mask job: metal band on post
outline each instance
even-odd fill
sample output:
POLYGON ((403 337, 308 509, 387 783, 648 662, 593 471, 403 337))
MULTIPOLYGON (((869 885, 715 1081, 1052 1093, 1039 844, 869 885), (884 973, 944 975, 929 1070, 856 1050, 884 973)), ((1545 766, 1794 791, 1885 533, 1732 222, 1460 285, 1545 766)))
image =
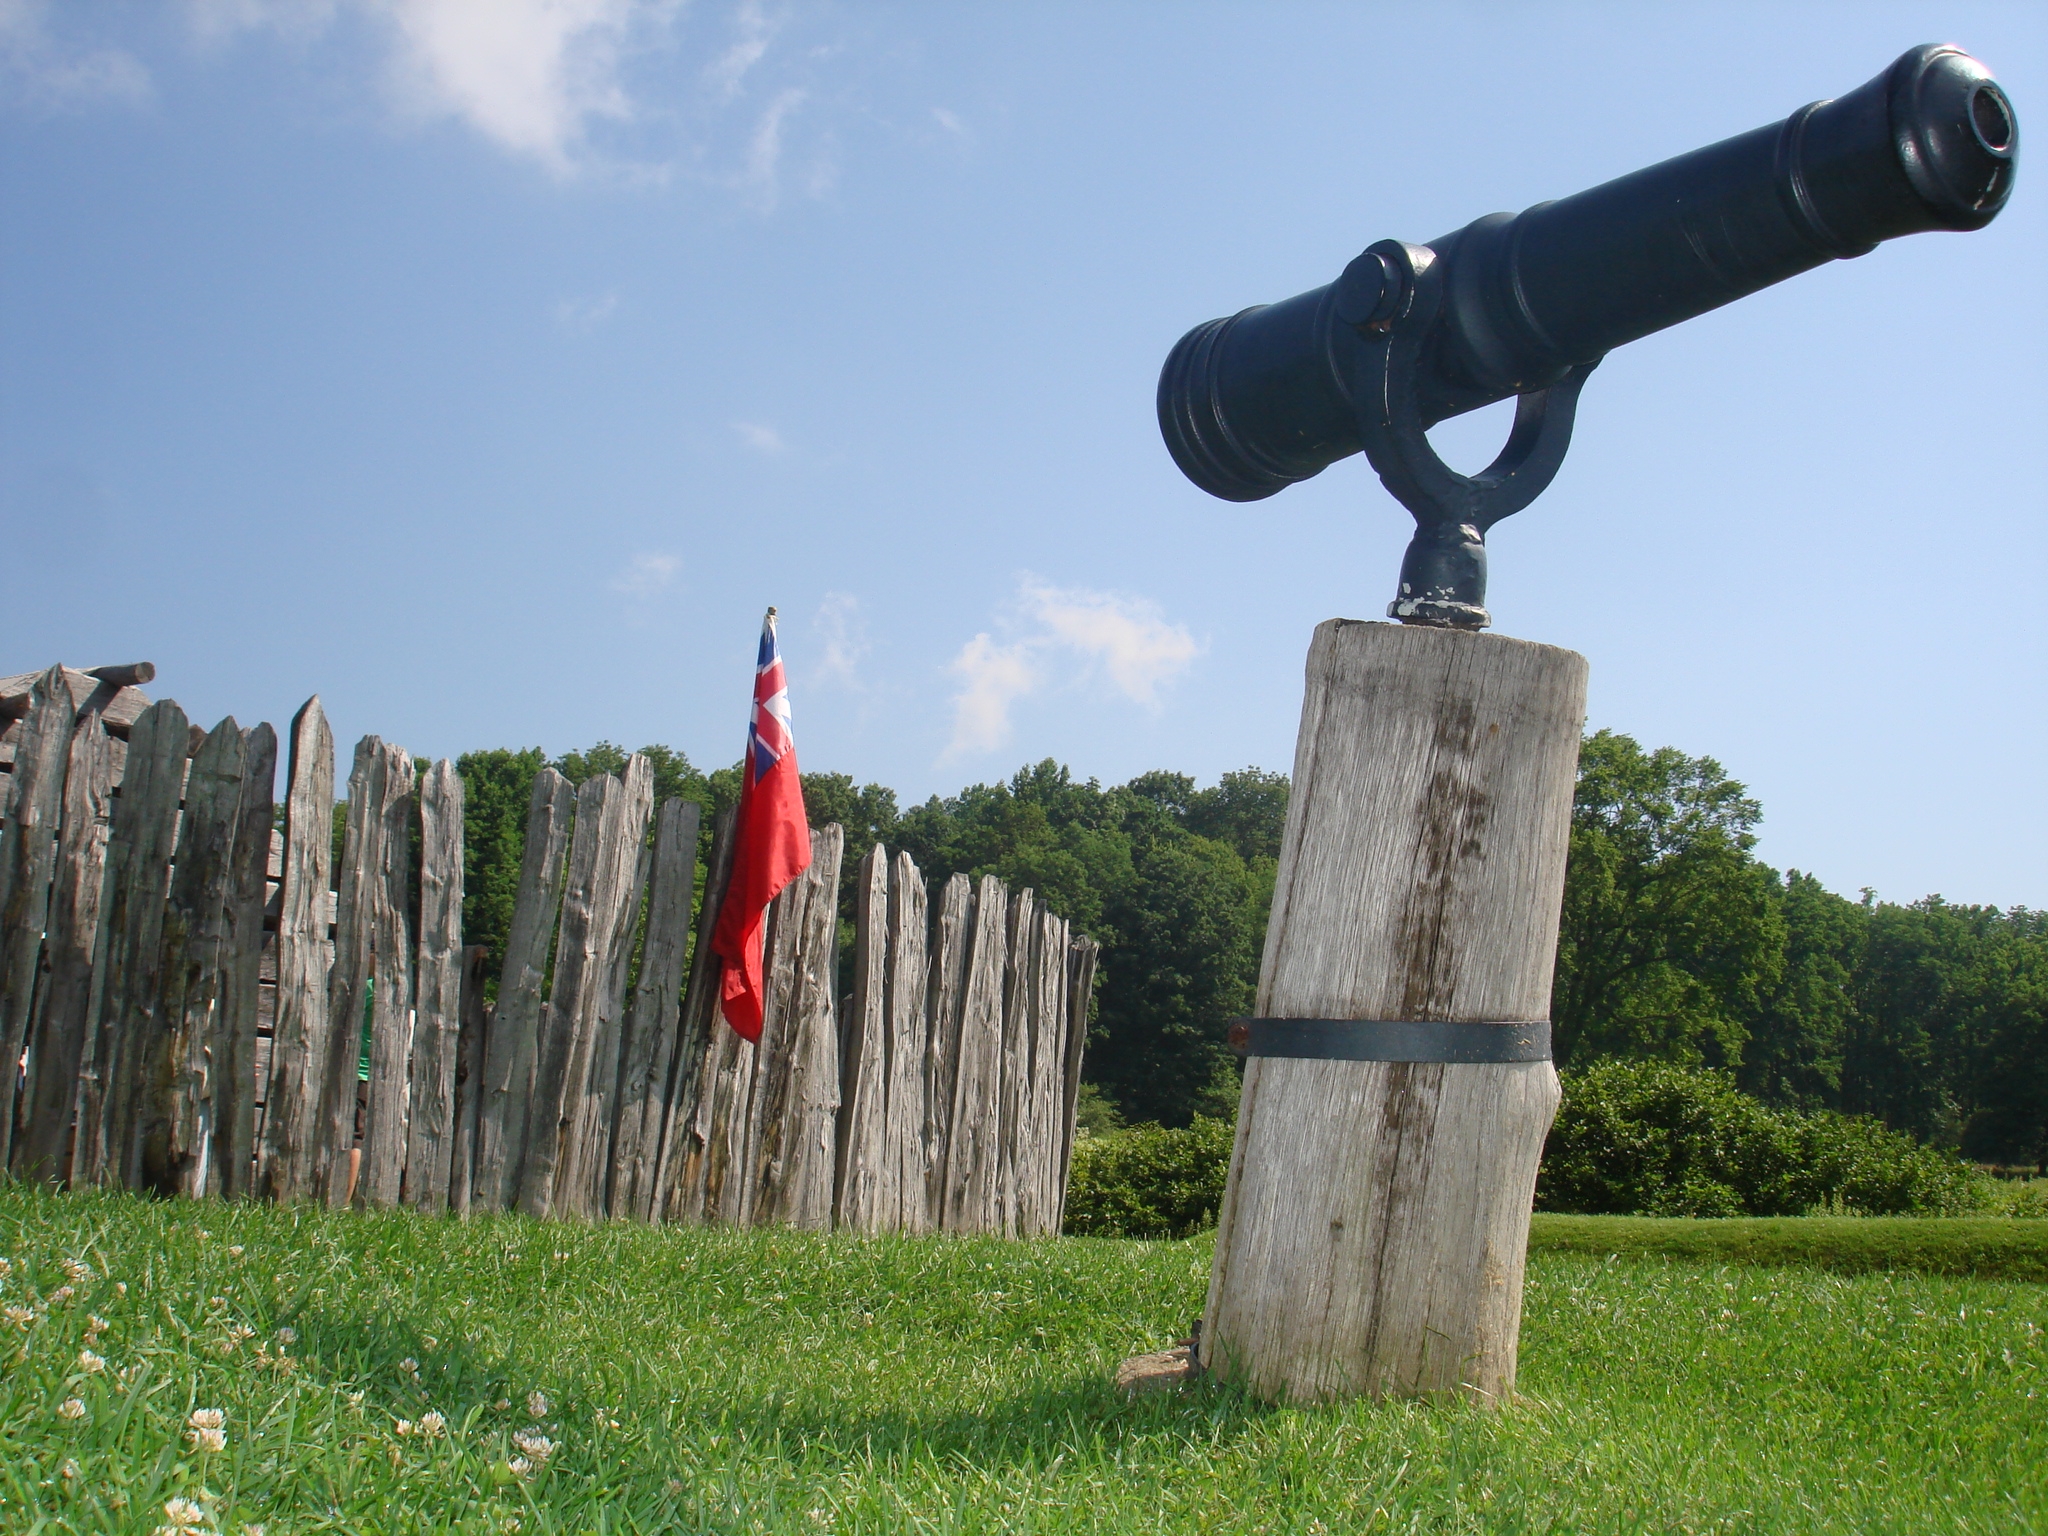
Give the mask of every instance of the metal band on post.
POLYGON ((1551 1060, 1551 1027, 1549 1021, 1489 1021, 1454 1023, 1423 1021, 1240 1018, 1231 1022, 1225 1040, 1239 1057, 1287 1057, 1301 1059, 1399 1062, 1508 1063, 1551 1060))

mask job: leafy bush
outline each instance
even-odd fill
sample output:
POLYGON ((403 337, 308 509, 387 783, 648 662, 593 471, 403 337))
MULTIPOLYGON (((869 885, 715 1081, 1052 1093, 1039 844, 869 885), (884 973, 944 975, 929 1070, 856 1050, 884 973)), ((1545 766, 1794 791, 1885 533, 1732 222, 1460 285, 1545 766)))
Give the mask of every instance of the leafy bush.
POLYGON ((1075 1144, 1065 1220, 1066 1231, 1074 1235, 1179 1238, 1215 1224, 1225 1188, 1234 1132, 1233 1122, 1197 1115, 1186 1129, 1147 1124, 1080 1139, 1075 1144))
POLYGON ((1742 1093, 1728 1074, 1651 1062, 1604 1062, 1566 1076, 1564 1104, 1549 1135, 1537 1188, 1538 1209, 1574 1213, 1710 1217, 1799 1215, 1818 1210, 1878 1214, 1940 1214, 1970 1210, 1982 1202, 1972 1170, 1955 1158, 1867 1120, 1775 1110, 1742 1093))

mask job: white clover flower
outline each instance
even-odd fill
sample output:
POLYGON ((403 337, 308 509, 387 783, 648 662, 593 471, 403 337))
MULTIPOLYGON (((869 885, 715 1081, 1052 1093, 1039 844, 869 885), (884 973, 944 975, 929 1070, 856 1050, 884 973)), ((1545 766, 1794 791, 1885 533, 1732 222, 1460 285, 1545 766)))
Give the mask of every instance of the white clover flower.
POLYGON ((521 1478, 527 1477, 533 1470, 533 1463, 526 1458, 522 1456, 512 1458, 507 1464, 510 1471, 515 1475, 521 1478))
POLYGON ((413 1421, 408 1419, 398 1419, 394 1426, 395 1433, 401 1437, 409 1437, 415 1432, 415 1425, 413 1421))
POLYGON ((137 1361, 122 1369, 118 1374, 117 1379, 124 1385, 129 1385, 142 1374, 145 1368, 144 1362, 137 1361))
POLYGON ((63 1401, 55 1410, 59 1418, 69 1421, 73 1421, 83 1418, 87 1412, 86 1405, 78 1397, 72 1397, 63 1401))
POLYGON ((549 1401, 542 1391, 536 1388, 530 1392, 526 1400, 526 1406, 529 1417, 537 1420, 546 1417, 549 1411, 549 1401))
POLYGON ((11 1276, 13 1267, 10 1260, 0 1256, 0 1281, 11 1276))
POLYGON ((241 1244, 229 1245, 228 1251, 231 1256, 239 1258, 244 1254, 245 1250, 241 1244))
POLYGON ((407 1357, 399 1362, 399 1369, 409 1374, 417 1375, 419 1370, 419 1363, 415 1358, 407 1357))
POLYGON ((295 1329, 285 1326, 278 1329, 275 1336, 280 1346, 288 1346, 296 1342, 298 1337, 295 1329))
POLYGON ((241 1529, 241 1536, 266 1536, 266 1529, 263 1524, 257 1523, 255 1524, 245 1524, 241 1529))
POLYGON ((115 1289, 118 1296, 125 1298, 128 1291, 128 1286, 126 1282, 115 1282, 115 1289))
POLYGON ((512 1436, 513 1442, 525 1456, 536 1462, 544 1462, 550 1458, 556 1449, 556 1443, 543 1435, 521 1431, 512 1436))
POLYGON ((193 1410, 188 1417, 188 1426, 197 1429, 221 1429, 225 1423, 225 1412, 219 1409, 202 1408, 193 1410))
POLYGON ((83 1349, 78 1356, 78 1367, 88 1374, 96 1374, 104 1371, 107 1363, 104 1357, 89 1349, 83 1349))
POLYGON ((166 1502, 164 1509, 165 1520, 175 1529, 187 1529, 205 1524, 208 1518, 204 1509, 189 1499, 175 1497, 166 1502))
POLYGON ((67 1260, 61 1265, 69 1281, 79 1284, 87 1283, 95 1277, 94 1272, 87 1264, 77 1260, 67 1260))
POLYGON ((111 1326, 108 1320, 96 1314, 89 1314, 86 1332, 87 1336, 87 1342, 92 1342, 99 1334, 108 1330, 111 1326))
POLYGON ((76 1293, 73 1287, 69 1285, 59 1287, 49 1295, 49 1304, 59 1306, 68 1305, 76 1293))
POLYGON ((206 1453, 218 1453, 223 1452, 227 1444, 225 1431, 215 1428, 195 1428, 187 1432, 187 1439, 194 1449, 206 1453))
POLYGON ((421 1417, 418 1423, 419 1432, 426 1438, 442 1438, 447 1432, 447 1421, 439 1411, 429 1411, 421 1417))
POLYGON ((18 1305, 9 1305, 3 1310, 6 1320, 21 1330, 26 1331, 36 1317, 35 1312, 29 1308, 18 1305))
POLYGON ((427 1335, 422 1337, 422 1345, 431 1351, 437 1347, 439 1342, 436 1336, 427 1335))
POLYGON ((207 1305, 210 1310, 220 1310, 226 1308, 228 1304, 227 1297, 216 1295, 209 1298, 207 1305))

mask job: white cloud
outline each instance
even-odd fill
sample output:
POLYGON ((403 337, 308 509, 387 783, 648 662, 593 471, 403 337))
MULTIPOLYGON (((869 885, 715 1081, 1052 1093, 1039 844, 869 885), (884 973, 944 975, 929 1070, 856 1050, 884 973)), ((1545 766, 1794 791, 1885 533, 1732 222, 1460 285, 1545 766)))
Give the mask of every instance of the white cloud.
POLYGON ((44 112, 105 103, 134 105, 148 99, 153 89, 146 67, 130 53, 118 49, 68 47, 53 36, 48 25, 50 7, 45 0, 0 0, 0 98, 44 112))
POLYGON ((1159 686, 1184 670, 1202 650, 1185 626, 1167 623, 1156 604, 1148 600, 1081 589, 1059 589, 1027 580, 1023 584, 1024 607, 1044 626, 1054 640, 1104 668, 1117 689, 1133 701, 1148 706, 1155 704, 1159 686))
POLYGON ((557 176, 568 177, 605 164, 590 142, 593 125, 633 120, 640 110, 620 78, 625 59, 663 37, 681 8, 681 0, 187 0, 188 22, 202 41, 216 42, 243 31, 267 30, 304 42, 324 31, 344 8, 373 21, 387 37, 389 82, 402 113, 417 120, 454 119, 509 152, 537 163, 557 176))
POLYGON ((971 753, 991 751, 1007 742, 1011 732, 1010 711, 1012 703, 1036 690, 1041 674, 1033 659, 1033 647, 1029 641, 1005 646, 997 644, 988 633, 980 633, 964 646, 947 669, 963 681, 952 702, 954 714, 952 735, 941 762, 971 753))
POLYGON ((781 162, 783 155, 786 120, 805 101, 807 93, 803 89, 789 88, 778 93, 761 116, 750 139, 739 181, 751 205, 761 212, 772 212, 779 199, 781 162))
POLYGON ((859 689, 858 667, 871 648, 857 598, 848 594, 834 592, 825 594, 811 626, 823 644, 814 670, 818 678, 853 689, 859 689))
POLYGON ((1047 683, 1053 663, 1065 661, 1070 682, 1078 685, 1103 676, 1116 693, 1143 707, 1158 708, 1160 688, 1187 669, 1203 649, 1184 625, 1168 622, 1155 602, 1131 595, 1049 585, 1027 575, 1020 582, 1017 612, 1027 632, 1003 645, 986 633, 977 634, 954 659, 948 669, 963 681, 953 700, 953 731, 940 761, 998 748, 1010 738, 1012 705, 1047 683))
POLYGON ((636 110, 619 77, 621 54, 637 28, 666 23, 676 6, 656 0, 370 0, 397 32, 400 44, 393 62, 397 83, 409 105, 421 115, 454 117, 511 152, 529 157, 557 175, 568 176, 587 164, 587 133, 594 119, 627 120, 636 110))
POLYGON ((601 295, 564 299, 555 306, 555 319, 558 329, 570 336, 586 336, 607 322, 618 307, 619 297, 616 291, 609 291, 601 295))
POLYGON ((971 136, 970 131, 959 115, 948 109, 941 107, 933 107, 932 112, 933 118, 944 131, 960 139, 965 139, 971 136))
POLYGON ((764 424, 742 421, 733 422, 733 428, 743 444, 750 449, 767 454, 779 454, 787 451, 788 444, 774 428, 764 424))
POLYGON ((651 598, 670 587, 681 568, 682 562, 676 555, 658 552, 641 552, 634 555, 610 583, 611 589, 638 599, 651 598))
POLYGON ((730 102, 741 94, 747 74, 762 60, 781 25, 780 18, 770 18, 757 0, 743 0, 734 17, 735 41, 704 73, 719 102, 730 102))

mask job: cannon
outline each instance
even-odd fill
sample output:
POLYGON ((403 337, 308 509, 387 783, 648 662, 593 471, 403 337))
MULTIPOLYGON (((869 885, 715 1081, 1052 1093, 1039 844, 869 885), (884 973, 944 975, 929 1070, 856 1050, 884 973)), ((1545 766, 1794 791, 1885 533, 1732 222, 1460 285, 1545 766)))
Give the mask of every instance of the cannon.
POLYGON ((1199 488, 1231 501, 1261 500, 1360 450, 1417 524, 1387 616, 1411 624, 1471 630, 1487 627, 1485 531, 1541 494, 1563 462, 1582 384, 1608 351, 1826 263, 1866 254, 1882 241, 1928 230, 1977 230, 1993 220, 2011 194, 2019 135, 2011 102, 1983 65, 1956 46, 1914 47, 1876 78, 1841 98, 1813 103, 1774 123, 1515 215, 1492 213, 1423 246, 1389 239, 1368 247, 1328 286, 1194 327, 1170 352, 1158 385, 1159 426, 1176 464, 1199 488), (1441 462, 1424 435, 1432 424, 1513 396, 1518 402, 1507 443, 1487 470, 1467 477, 1441 462))

